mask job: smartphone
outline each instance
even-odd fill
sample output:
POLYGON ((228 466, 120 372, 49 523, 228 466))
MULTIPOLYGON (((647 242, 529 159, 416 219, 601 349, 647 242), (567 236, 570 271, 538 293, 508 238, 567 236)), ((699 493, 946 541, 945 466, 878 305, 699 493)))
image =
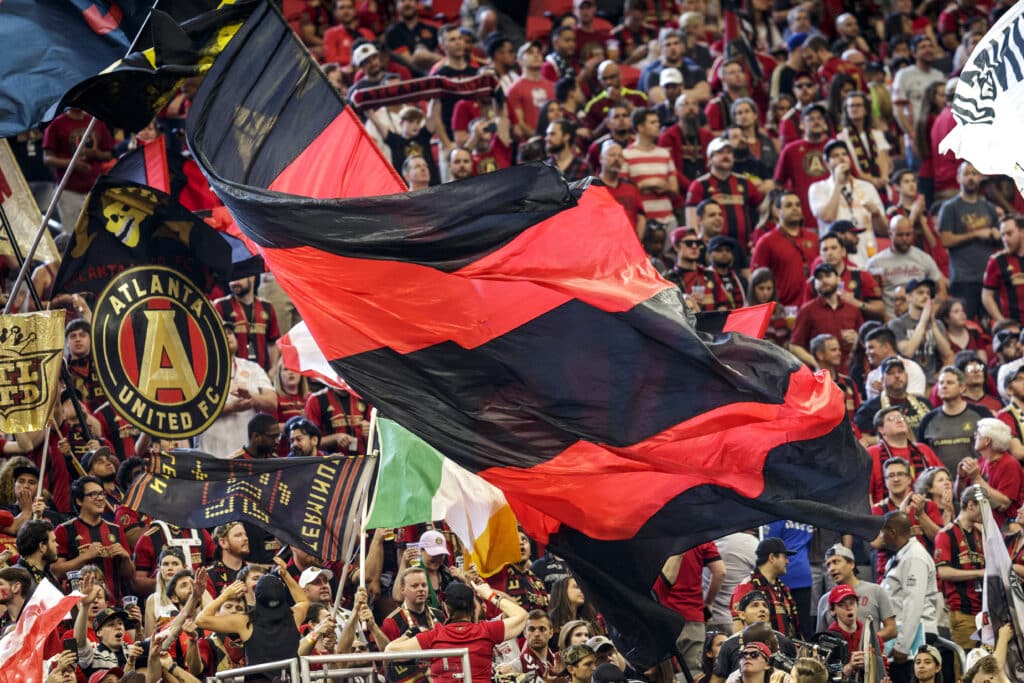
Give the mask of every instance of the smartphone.
POLYGON ((77 642, 74 638, 69 638, 63 640, 63 647, 64 651, 69 651, 75 654, 76 660, 77 662, 77 653, 78 649, 77 642))

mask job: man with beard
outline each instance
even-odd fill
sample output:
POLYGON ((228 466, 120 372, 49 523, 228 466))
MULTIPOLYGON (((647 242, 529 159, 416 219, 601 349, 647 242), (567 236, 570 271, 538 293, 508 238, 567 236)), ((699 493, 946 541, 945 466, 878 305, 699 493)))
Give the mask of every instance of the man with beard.
MULTIPOLYGON (((833 584, 850 586, 858 599, 857 610, 857 619, 863 622, 870 616, 877 629, 877 636, 884 642, 896 636, 897 630, 894 611, 889 597, 878 584, 861 580, 856 575, 856 561, 853 551, 841 544, 836 544, 825 551, 825 570, 833 584)), ((818 603, 816 633, 825 630, 835 621, 834 615, 830 608, 829 594, 823 594, 818 603)))
POLYGON ((302 571, 298 580, 299 587, 304 590, 311 603, 320 603, 328 606, 332 606, 332 589, 330 581, 335 577, 331 570, 318 567, 309 567, 302 571))
POLYGON ((552 622, 546 612, 540 609, 534 609, 528 613, 525 631, 525 644, 518 658, 502 667, 501 673, 528 674, 534 674, 534 681, 544 681, 556 676, 558 662, 556 658, 556 652, 549 647, 552 634, 552 622))
POLYGON ((914 228, 905 216, 894 216, 890 221, 891 246, 867 260, 864 269, 871 273, 882 285, 882 294, 888 316, 894 314, 896 290, 904 286, 911 280, 930 280, 936 283, 936 299, 943 301, 946 297, 945 279, 932 257, 914 245, 914 228))
POLYGON ((763 193, 768 191, 774 187, 772 176, 774 169, 767 166, 759 159, 753 156, 746 136, 742 127, 732 124, 726 128, 724 136, 729 142, 733 149, 734 162, 733 171, 737 174, 749 180, 763 193))
POLYGON ((696 305, 701 311, 710 311, 725 307, 725 302, 718 291, 713 273, 700 263, 700 255, 703 243, 694 230, 679 228, 672 232, 673 245, 677 253, 676 264, 663 276, 669 281, 677 285, 696 305))
POLYGON ((725 235, 716 235, 707 244, 707 258, 711 271, 714 275, 716 287, 722 294, 727 302, 726 307, 731 310, 743 307, 745 303, 745 293, 747 286, 747 282, 734 267, 736 256, 740 251, 739 244, 732 238, 725 235))
MULTIPOLYGON (((912 434, 930 409, 930 405, 925 397, 908 392, 908 375, 905 360, 895 355, 885 359, 880 366, 880 375, 882 379, 882 389, 880 393, 862 404, 855 414, 854 420, 863 435, 874 435, 878 426, 875 419, 877 412, 892 405, 900 407, 912 434)), ((873 443, 875 439, 867 439, 873 443)), ((934 464, 941 464, 940 460, 934 464)))
POLYGON ((937 372, 944 360, 952 358, 953 352, 943 323, 937 319, 938 306, 934 299, 937 289, 936 283, 928 279, 908 281, 905 288, 910 306, 906 313, 889 321, 887 325, 894 333, 901 356, 911 358, 921 366, 926 376, 926 382, 930 385, 935 383, 937 372))
POLYGON ((749 245, 755 224, 754 213, 755 207, 763 200, 763 195, 750 180, 733 172, 734 164, 734 151, 730 142, 723 138, 715 138, 707 146, 708 172, 690 183, 686 197, 686 217, 688 225, 696 225, 696 206, 708 198, 713 198, 722 206, 725 216, 725 226, 724 233, 733 238, 745 248, 749 245))
POLYGON ((738 585, 732 595, 734 626, 742 627, 745 623, 741 617, 741 602, 744 596, 752 592, 760 592, 768 599, 769 615, 769 622, 773 628, 790 638, 798 636, 800 632, 797 605, 788 587, 780 579, 787 573, 790 558, 795 552, 788 549, 782 539, 777 537, 766 537, 758 544, 755 555, 756 565, 748 580, 738 585))
POLYGON ((35 585, 29 572, 19 567, 6 567, 0 570, 0 604, 4 609, 4 613, 0 617, 0 634, 4 633, 9 627, 17 622, 26 603, 31 597, 35 585))
POLYGON ((267 413, 258 413, 249 420, 247 427, 248 440, 246 444, 231 455, 230 459, 252 460, 257 459, 267 459, 276 456, 276 449, 281 437, 281 427, 275 416, 267 413))
POLYGON ((786 144, 781 151, 775 170, 774 177, 776 184, 797 193, 801 200, 803 207, 804 226, 816 226, 816 218, 808 201, 808 192, 814 182, 828 178, 830 173, 823 154, 829 133, 828 112, 824 105, 813 102, 802 109, 803 137, 786 144))
POLYGON ((982 301, 985 310, 994 322, 1007 318, 1024 319, 1024 217, 1016 215, 1007 215, 1002 218, 999 225, 1000 235, 1004 249, 990 256, 985 269, 982 294, 982 301))
POLYGON ((45 578, 56 586, 58 582, 50 570, 50 566, 59 559, 56 538, 53 525, 47 520, 42 520, 29 520, 19 529, 16 540, 16 547, 19 557, 16 566, 26 570, 32 578, 34 586, 45 578))
POLYGON ((783 191, 774 199, 779 218, 779 226, 757 241, 752 254, 750 268, 768 267, 775 276, 777 299, 783 306, 798 306, 804 301, 803 290, 805 282, 811 277, 811 266, 818 252, 818 237, 815 231, 804 228, 802 202, 798 194, 792 191, 783 191))
POLYGON ((385 70, 386 65, 380 52, 373 42, 363 42, 354 48, 352 58, 352 62, 356 69, 362 71, 363 77, 356 81, 349 90, 350 94, 361 89, 377 87, 383 84, 385 80, 399 80, 399 75, 385 70))
MULTIPOLYGON (((401 571, 396 582, 396 591, 401 602, 400 606, 388 615, 381 625, 381 630, 390 640, 394 640, 410 630, 417 632, 431 629, 437 624, 443 622, 443 616, 439 609, 435 609, 427 604, 429 593, 427 572, 422 568, 413 566, 401 571)), ((419 683, 426 680, 429 664, 425 661, 394 661, 389 665, 388 680, 397 683, 419 683)))
MULTIPOLYGON (((819 244, 819 256, 821 262, 828 263, 837 269, 841 281, 840 297, 863 312, 866 318, 879 320, 884 319, 885 312, 880 289, 874 277, 866 271, 850 266, 847 260, 848 249, 842 233, 834 230, 834 226, 821 238, 819 244)), ((813 297, 813 281, 808 281, 804 289, 804 298, 808 299, 813 297)))
POLYGON ((117 602, 132 590, 135 571, 126 538, 121 528, 102 519, 106 504, 106 494, 101 481, 94 477, 86 476, 75 481, 72 486, 72 498, 79 511, 78 516, 58 526, 55 531, 59 560, 53 564, 53 571, 59 575, 65 575, 68 571, 77 570, 86 564, 96 564, 101 567, 107 588, 117 602))
POLYGON ((659 39, 660 47, 659 58, 652 61, 642 71, 638 86, 643 92, 650 92, 651 88, 659 85, 661 72, 667 68, 675 68, 682 74, 685 89, 687 93, 693 95, 697 101, 703 102, 709 100, 711 96, 711 88, 707 81, 705 70, 694 64, 690 64, 685 58, 685 40, 680 32, 672 30, 663 30, 659 39))
POLYGON ((311 422, 303 417, 286 422, 286 435, 290 448, 288 457, 312 457, 324 454, 319 450, 321 435, 320 430, 311 422))
POLYGON ((436 29, 420 20, 421 0, 395 0, 397 20, 386 29, 384 37, 387 47, 395 59, 410 69, 417 76, 426 75, 432 65, 441 60, 442 56, 438 52, 438 33, 436 29))
POLYGON ((803 115, 809 105, 818 101, 820 97, 820 91, 814 77, 808 72, 800 72, 794 78, 792 89, 784 92, 792 94, 795 99, 795 104, 789 111, 784 114, 779 123, 779 135, 780 143, 783 148, 790 143, 803 137, 805 130, 803 115))
POLYGON ((798 311, 791 340, 790 350, 800 359, 813 366, 815 360, 809 351, 810 340, 818 334, 827 333, 839 340, 843 353, 840 371, 846 374, 848 370, 849 355, 857 339, 858 330, 864 321, 861 311, 838 296, 839 276, 834 267, 826 263, 821 263, 814 270, 815 287, 819 297, 804 304, 798 311))
POLYGON ((607 132, 593 141, 587 149, 587 161, 592 169, 600 169, 600 155, 604 143, 609 140, 615 140, 623 149, 633 142, 634 138, 630 116, 630 107, 624 103, 616 103, 609 108, 606 115, 604 126, 607 132))
POLYGON ((214 301, 214 306, 224 321, 232 325, 238 343, 235 355, 256 363, 268 372, 273 368, 280 355, 275 343, 281 335, 275 311, 269 302, 255 296, 255 275, 230 281, 231 294, 214 301))
POLYGON ((242 567, 250 554, 250 545, 246 529, 242 523, 237 521, 227 523, 216 528, 213 533, 213 539, 221 556, 206 570, 213 589, 213 595, 220 595, 224 588, 233 582, 238 572, 242 567))
MULTIPOLYGON (((453 23, 444 25, 441 29, 441 39, 445 57, 431 68, 431 75, 452 78, 468 78, 476 75, 480 69, 469 59, 468 52, 467 38, 462 32, 461 26, 453 23)), ((460 98, 458 95, 440 95, 440 115, 442 124, 445 128, 449 138, 452 139, 452 116, 456 105, 460 98)))
POLYGON ((726 128, 733 123, 731 115, 732 103, 738 99, 749 96, 748 81, 748 76, 740 59, 725 59, 718 68, 718 72, 723 88, 721 93, 709 101, 705 108, 705 116, 708 122, 708 126, 716 137, 722 136, 726 128))
POLYGON ((464 147, 460 146, 454 146, 449 153, 449 168, 450 182, 462 180, 473 177, 473 157, 470 151, 464 147))
POLYGON ((625 210, 636 230, 638 237, 642 238, 645 232, 646 221, 641 196, 635 185, 621 177, 620 173, 623 167, 622 148, 616 140, 608 139, 602 144, 600 154, 601 182, 607 187, 617 201, 625 210))
POLYGON ((662 70, 659 79, 659 84, 663 90, 665 99, 654 107, 659 119, 662 130, 678 122, 675 106, 676 100, 682 93, 682 75, 679 70, 671 67, 662 70))
POLYGON ((883 203, 875 187, 868 182, 854 177, 848 148, 845 142, 833 139, 824 146, 824 155, 829 171, 829 176, 811 184, 808 190, 808 199, 810 207, 818 222, 819 233, 824 234, 832 223, 838 220, 849 220, 864 231, 858 241, 858 248, 848 256, 855 266, 861 267, 878 251, 874 233, 884 234, 887 228, 883 203))
POLYGON ((707 170, 706 156, 705 151, 714 137, 707 127, 701 125, 699 103, 694 94, 684 93, 676 98, 674 105, 677 122, 664 129, 658 140, 658 145, 669 150, 676 168, 687 178, 696 178, 705 174, 707 170))
POLYGON ((591 174, 591 170, 584 159, 574 154, 575 127, 568 119, 559 119, 549 123, 545 133, 545 150, 549 157, 548 163, 558 170, 566 181, 570 182, 581 180, 591 174))
POLYGON ((611 60, 604 60, 598 66, 597 71, 598 79, 602 87, 601 91, 587 102, 584 111, 583 125, 592 131, 595 136, 602 135, 606 132, 607 114, 611 107, 624 104, 630 111, 648 106, 647 96, 643 92, 623 87, 621 83, 621 73, 619 65, 611 60))
POLYGON ((67 353, 66 364, 72 378, 74 386, 82 397, 83 401, 90 410, 99 406, 107 400, 99 381, 91 356, 91 324, 86 320, 79 318, 68 323, 65 329, 65 337, 67 353))
POLYGON ((969 319, 976 318, 982 294, 985 265, 1000 241, 999 221, 995 206, 980 194, 981 175, 970 162, 963 162, 960 166, 957 177, 960 187, 959 194, 941 205, 938 220, 942 244, 948 249, 950 258, 950 294, 963 300, 964 309, 969 319))

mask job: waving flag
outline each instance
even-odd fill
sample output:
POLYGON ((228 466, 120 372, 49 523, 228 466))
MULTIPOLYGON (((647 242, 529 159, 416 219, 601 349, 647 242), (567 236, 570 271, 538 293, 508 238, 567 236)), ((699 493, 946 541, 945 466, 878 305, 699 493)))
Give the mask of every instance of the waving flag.
POLYGON ((1024 192, 1024 154, 1017 145, 1006 143, 1017 139, 1024 126, 1024 3, 1017 2, 1010 7, 977 45, 962 69, 952 104, 952 110, 956 125, 939 145, 939 153, 953 152, 956 157, 969 161, 982 173, 1007 175, 1014 179, 1020 192, 1024 192))
POLYGON ((517 563, 521 560, 516 520, 515 516, 501 491, 480 477, 459 466, 422 440, 392 420, 378 419, 381 449, 381 458, 374 501, 367 523, 368 528, 393 528, 443 519, 469 552, 481 575, 486 578, 498 572, 508 564, 517 563))
POLYGON ((330 387, 346 391, 352 391, 346 382, 337 373, 323 354, 310 332, 305 322, 301 321, 290 330, 277 341, 284 367, 299 374, 313 379, 330 387))
POLYGON ((0 640, 0 683, 41 683, 44 679, 43 675, 44 645, 53 637, 58 626, 67 616, 70 611, 84 596, 77 592, 65 596, 45 578, 36 587, 29 601, 25 604, 13 630, 0 640))
POLYGON ((152 0, 93 0, 89 2, 75 2, 71 0, 4 0, 0 5, 0 45, 4 46, 4 57, 0 61, 0 137, 6 137, 26 131, 41 122, 48 109, 76 82, 98 73, 127 52, 133 39, 147 17, 152 0))
POLYGON ((848 513, 866 507, 869 460, 854 441, 838 387, 772 344, 737 335, 704 336, 694 330, 679 291, 653 270, 622 209, 605 188, 585 184, 570 188, 549 165, 521 166, 425 191, 397 194, 402 188, 349 110, 342 110, 319 71, 292 39, 280 15, 268 7, 254 13, 208 74, 194 100, 188 128, 190 146, 216 191, 294 302, 332 366, 355 390, 432 447, 502 490, 521 524, 567 559, 608 620, 635 641, 619 640, 625 654, 639 664, 653 664, 671 650, 682 623, 651 600, 648 593, 666 556, 697 543, 768 520, 791 518, 873 537, 879 520, 848 513))
POLYGON ((1005 624, 1012 624, 1014 631, 1006 656, 1006 671, 1012 680, 1022 680, 1024 676, 1024 598, 1020 579, 1015 572, 999 524, 995 521, 988 498, 979 499, 982 512, 982 526, 984 537, 985 575, 982 596, 982 608, 983 618, 982 627, 976 637, 986 645, 995 646, 999 628, 1005 624))

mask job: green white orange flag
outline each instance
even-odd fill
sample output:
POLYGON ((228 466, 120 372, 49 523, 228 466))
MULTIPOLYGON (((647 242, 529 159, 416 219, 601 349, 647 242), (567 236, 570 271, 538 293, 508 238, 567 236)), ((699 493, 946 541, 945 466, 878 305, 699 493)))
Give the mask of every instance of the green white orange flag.
POLYGON ((481 576, 487 577, 501 570, 506 564, 518 562, 520 558, 516 519, 502 492, 485 480, 454 463, 424 441, 393 421, 381 418, 378 425, 381 452, 375 496, 367 523, 367 528, 391 528, 443 519, 467 549, 481 576))

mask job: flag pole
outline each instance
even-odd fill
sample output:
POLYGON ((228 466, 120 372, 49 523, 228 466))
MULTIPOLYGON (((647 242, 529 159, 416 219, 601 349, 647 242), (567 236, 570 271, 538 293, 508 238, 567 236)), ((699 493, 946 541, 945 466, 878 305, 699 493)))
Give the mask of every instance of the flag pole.
MULTIPOLYGON (((368 490, 364 490, 361 502, 360 527, 360 587, 365 589, 365 573, 366 547, 366 528, 368 513, 368 490)), ((366 457, 374 457, 379 438, 377 433, 378 411, 375 406, 371 412, 369 432, 367 440, 367 452, 366 457)))

